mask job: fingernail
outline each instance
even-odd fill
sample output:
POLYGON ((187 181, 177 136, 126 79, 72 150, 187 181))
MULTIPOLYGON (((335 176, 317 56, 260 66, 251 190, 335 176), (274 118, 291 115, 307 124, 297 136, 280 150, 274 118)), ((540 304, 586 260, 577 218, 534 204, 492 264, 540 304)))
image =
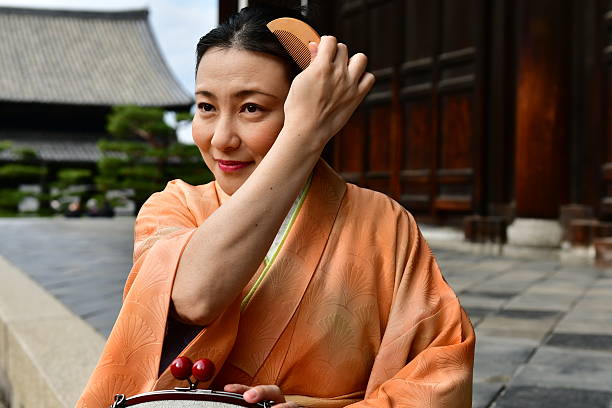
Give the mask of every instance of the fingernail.
POLYGON ((257 396, 257 395, 256 391, 252 390, 248 390, 244 395, 245 397, 252 398, 256 398, 257 396))

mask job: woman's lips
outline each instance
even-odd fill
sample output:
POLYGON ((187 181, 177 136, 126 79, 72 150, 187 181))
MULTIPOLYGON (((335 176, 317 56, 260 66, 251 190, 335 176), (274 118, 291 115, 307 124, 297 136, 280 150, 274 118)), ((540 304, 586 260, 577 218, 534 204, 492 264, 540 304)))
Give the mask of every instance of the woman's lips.
POLYGON ((240 161, 218 160, 217 161, 218 165, 221 170, 225 172, 232 172, 237 171, 253 163, 252 161, 248 162, 240 161))

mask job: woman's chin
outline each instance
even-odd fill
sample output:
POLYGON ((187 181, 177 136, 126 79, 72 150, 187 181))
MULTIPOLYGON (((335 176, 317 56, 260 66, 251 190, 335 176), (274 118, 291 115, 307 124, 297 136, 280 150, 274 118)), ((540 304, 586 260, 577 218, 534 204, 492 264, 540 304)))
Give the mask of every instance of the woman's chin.
POLYGON ((240 188, 245 181, 246 181, 252 172, 253 169, 249 167, 250 168, 244 168, 239 171, 229 172, 220 171, 215 173, 215 178, 218 184, 221 188, 226 194, 231 195, 240 188))
POLYGON ((227 179, 223 177, 218 177, 216 181, 221 189, 227 194, 231 196, 232 194, 236 192, 243 183, 245 181, 240 181, 235 179, 231 180, 227 180, 227 179))

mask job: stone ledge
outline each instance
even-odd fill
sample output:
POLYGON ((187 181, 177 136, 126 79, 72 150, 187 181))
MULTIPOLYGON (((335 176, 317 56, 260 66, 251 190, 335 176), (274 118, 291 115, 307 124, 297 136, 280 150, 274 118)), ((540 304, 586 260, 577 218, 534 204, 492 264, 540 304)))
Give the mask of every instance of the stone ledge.
POLYGON ((0 256, 0 276, 2 280, 0 287, 0 377, 5 376, 9 384, 9 390, 0 390, 4 395, 9 394, 10 406, 26 408, 35 407, 73 407, 88 379, 102 351, 105 341, 103 337, 21 271, 0 256))

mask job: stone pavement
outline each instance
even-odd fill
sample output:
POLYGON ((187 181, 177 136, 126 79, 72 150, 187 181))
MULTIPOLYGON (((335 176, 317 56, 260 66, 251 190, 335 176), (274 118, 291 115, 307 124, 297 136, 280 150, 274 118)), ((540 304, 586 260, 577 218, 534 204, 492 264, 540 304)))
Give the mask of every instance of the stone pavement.
MULTIPOLYGON (((585 266, 570 266, 547 260, 525 260, 468 254, 437 248, 435 239, 430 241, 445 276, 458 294, 476 329, 477 339, 474 379, 474 407, 520 408, 541 407, 612 407, 612 270, 603 270, 585 266)), ((107 337, 118 312, 123 284, 131 265, 132 235, 133 218, 111 219, 0 219, 0 254, 26 273, 102 334, 107 337)))
POLYGON ((52 294, 102 334, 108 336, 121 305, 123 285, 132 264, 131 257, 133 245, 133 217, 111 219, 19 218, 0 218, 0 254, 17 267, 25 272, 52 294))
POLYGON ((476 329, 477 339, 474 380, 474 407, 520 408, 541 407, 612 407, 612 272, 584 266, 565 266, 553 261, 529 261, 504 258, 482 257, 441 251, 437 251, 438 260, 447 279, 458 294, 476 329))

